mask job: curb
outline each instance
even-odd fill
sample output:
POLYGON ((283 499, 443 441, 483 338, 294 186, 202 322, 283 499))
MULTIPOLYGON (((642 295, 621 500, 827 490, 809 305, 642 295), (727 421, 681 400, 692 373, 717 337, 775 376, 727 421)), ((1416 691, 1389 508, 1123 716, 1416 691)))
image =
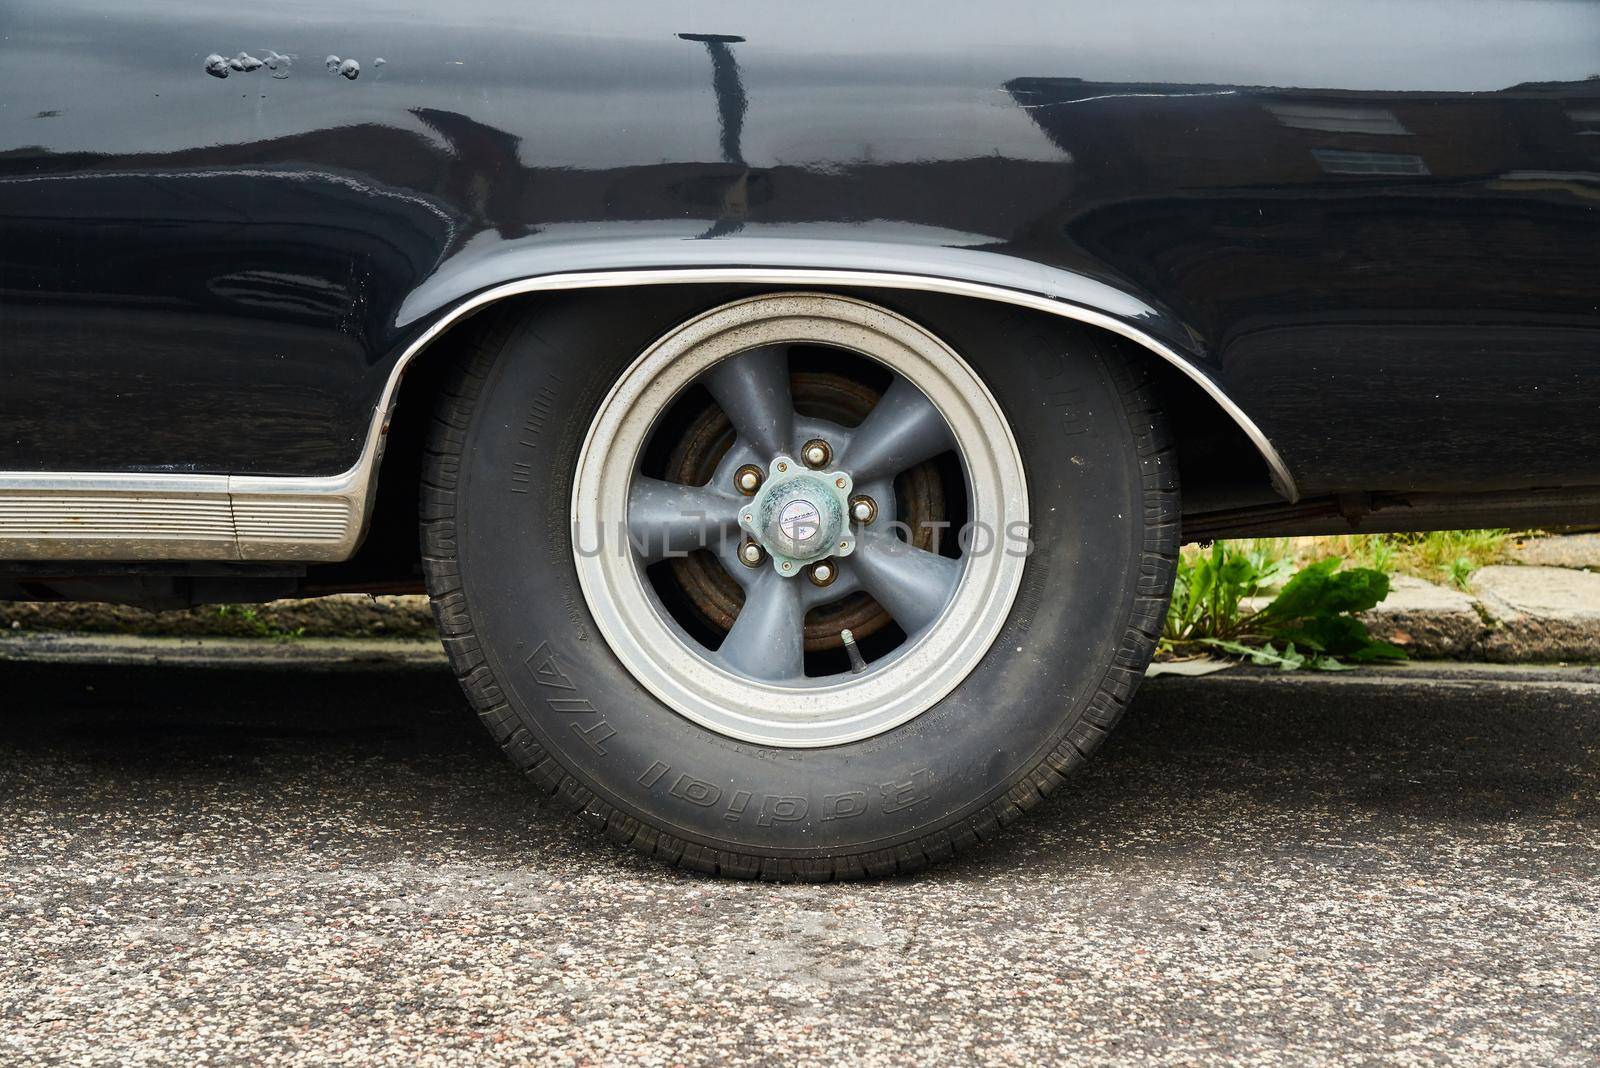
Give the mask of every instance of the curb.
MULTIPOLYGON (((1395 576, 1389 599, 1362 617, 1375 637, 1402 646, 1414 659, 1520 663, 1600 662, 1600 573, 1560 566, 1492 565, 1474 572, 1464 593, 1408 576, 1395 576)), ((206 638, 298 638, 438 640, 427 596, 342 594, 319 598, 279 600, 256 606, 210 606, 160 613, 122 605, 68 602, 0 603, 0 631, 206 638)))
POLYGON ((1465 592, 1434 585, 1406 576, 1395 577, 1389 598, 1363 617, 1372 635, 1405 648, 1413 658, 1517 663, 1600 662, 1600 574, 1554 566, 1492 565, 1473 572, 1465 592))
POLYGON ((348 638, 314 638, 286 641, 259 638, 150 636, 119 634, 58 633, 20 630, 0 633, 0 661, 154 666, 173 665, 210 669, 216 668, 350 670, 418 670, 448 673, 448 660, 439 640, 348 638))
POLYGON ((396 638, 437 640, 437 629, 426 595, 390 595, 340 594, 317 598, 280 600, 258 605, 234 606, 207 605, 190 609, 156 612, 132 606, 87 602, 34 602, 0 603, 0 629, 34 631, 181 637, 287 638, 396 638))

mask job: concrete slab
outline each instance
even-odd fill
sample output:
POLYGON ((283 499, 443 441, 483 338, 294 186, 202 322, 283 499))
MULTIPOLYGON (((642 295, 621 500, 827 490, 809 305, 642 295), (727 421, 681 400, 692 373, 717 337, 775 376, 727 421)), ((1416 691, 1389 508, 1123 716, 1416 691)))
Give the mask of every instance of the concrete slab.
POLYGON ((1468 585, 1492 623, 1483 643, 1484 658, 1497 661, 1600 661, 1600 574, 1557 567, 1494 565, 1477 570, 1468 585))
POLYGON ((1487 628, 1471 597, 1457 590, 1435 585, 1411 576, 1397 575, 1392 578, 1389 597, 1362 617, 1374 636, 1402 647, 1413 657, 1434 658, 1466 658, 1474 655, 1487 628))
POLYGON ((1510 552, 1511 558, 1525 565, 1546 566, 1600 571, 1600 533, 1581 534, 1524 539, 1514 544, 1510 552))

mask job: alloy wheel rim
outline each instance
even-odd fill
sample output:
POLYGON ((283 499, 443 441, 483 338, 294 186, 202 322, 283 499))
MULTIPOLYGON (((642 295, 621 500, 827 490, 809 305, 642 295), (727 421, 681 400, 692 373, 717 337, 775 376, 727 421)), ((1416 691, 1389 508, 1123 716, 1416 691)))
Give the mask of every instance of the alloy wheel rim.
POLYGON ((948 694, 983 658, 1004 624, 1021 581, 1029 507, 1020 454, 998 403, 964 360, 930 332, 894 313, 859 300, 828 294, 784 294, 749 298, 712 310, 675 329, 646 350, 620 377, 592 420, 577 463, 572 500, 574 558, 585 602, 614 653, 642 685, 683 717, 726 736, 778 747, 818 747, 858 740, 904 725, 948 694), (733 423, 736 438, 703 487, 663 481, 640 472, 641 457, 669 406, 694 384, 704 386, 733 423), (969 538, 955 557, 916 548, 894 535, 894 476, 940 453, 954 453, 966 485, 969 538), (859 426, 848 427, 798 413, 789 397, 788 353, 793 346, 821 346, 861 356, 888 371, 891 383, 859 426), (708 550, 743 590, 743 603, 721 643, 711 648, 672 613, 646 572, 669 555, 708 550), (867 662, 845 634, 853 669, 807 675, 802 633, 807 612, 863 590, 879 601, 905 637, 867 662), (782 536, 784 518, 793 532, 827 528, 834 542, 827 548, 795 555, 805 545, 782 536), (764 494, 780 502, 777 511, 756 515, 764 494), (762 472, 758 492, 747 493, 751 468, 762 472))

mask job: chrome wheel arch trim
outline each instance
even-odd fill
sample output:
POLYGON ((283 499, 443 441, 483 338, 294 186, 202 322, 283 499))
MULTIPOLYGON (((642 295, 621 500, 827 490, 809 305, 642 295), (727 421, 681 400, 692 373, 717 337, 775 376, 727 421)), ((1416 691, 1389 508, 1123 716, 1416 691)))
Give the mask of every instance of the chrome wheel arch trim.
POLYGON ((1051 314, 1110 331, 1147 349, 1194 381, 1244 432, 1265 462, 1276 490, 1292 504, 1300 498, 1292 473, 1269 437, 1208 373, 1175 348, 1122 319, 1095 308, 1028 290, 948 276, 876 269, 757 266, 724 267, 720 266, 602 269, 528 276, 486 288, 454 305, 406 347, 390 374, 363 453, 363 464, 378 455, 405 369, 429 344, 465 316, 507 298, 534 293, 656 285, 730 284, 820 286, 906 290, 987 300, 1051 314))
POLYGON ((1107 330, 1146 348, 1195 382, 1243 431, 1261 455, 1279 492, 1291 503, 1299 498, 1292 474, 1271 440, 1207 373, 1181 352, 1129 323, 1097 309, 1026 290, 944 276, 884 270, 744 266, 636 268, 569 272, 525 277, 486 288, 452 306, 408 344, 389 372, 357 464, 330 477, 90 472, 0 472, 0 560, 169 560, 340 561, 355 554, 370 518, 388 426, 405 371, 428 346, 466 316, 508 298, 535 293, 657 285, 735 284, 905 290, 979 299, 1035 310, 1107 330))

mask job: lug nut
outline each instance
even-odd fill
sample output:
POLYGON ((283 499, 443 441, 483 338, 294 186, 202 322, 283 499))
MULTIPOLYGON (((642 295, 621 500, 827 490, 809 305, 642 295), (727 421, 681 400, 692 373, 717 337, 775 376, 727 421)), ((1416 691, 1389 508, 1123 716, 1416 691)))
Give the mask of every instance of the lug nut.
POLYGON ((805 444, 802 449, 802 456, 806 464, 813 469, 819 469, 827 465, 831 459, 832 455, 830 446, 822 439, 812 439, 805 444))
POLYGON ((743 494, 749 496, 755 494, 762 482, 762 470, 754 465, 744 465, 736 471, 735 480, 736 488, 743 494))
POLYGON ((837 575, 836 567, 831 561, 825 560, 813 565, 809 572, 809 577, 812 583, 819 587, 825 587, 833 583, 837 575))
POLYGON ((870 497, 862 495, 851 499, 851 517, 860 523, 867 524, 873 522, 877 515, 877 505, 870 497))
POLYGON ((753 541, 747 540, 741 544, 738 555, 742 563, 749 567, 757 567, 764 561, 765 554, 761 546, 753 541))

